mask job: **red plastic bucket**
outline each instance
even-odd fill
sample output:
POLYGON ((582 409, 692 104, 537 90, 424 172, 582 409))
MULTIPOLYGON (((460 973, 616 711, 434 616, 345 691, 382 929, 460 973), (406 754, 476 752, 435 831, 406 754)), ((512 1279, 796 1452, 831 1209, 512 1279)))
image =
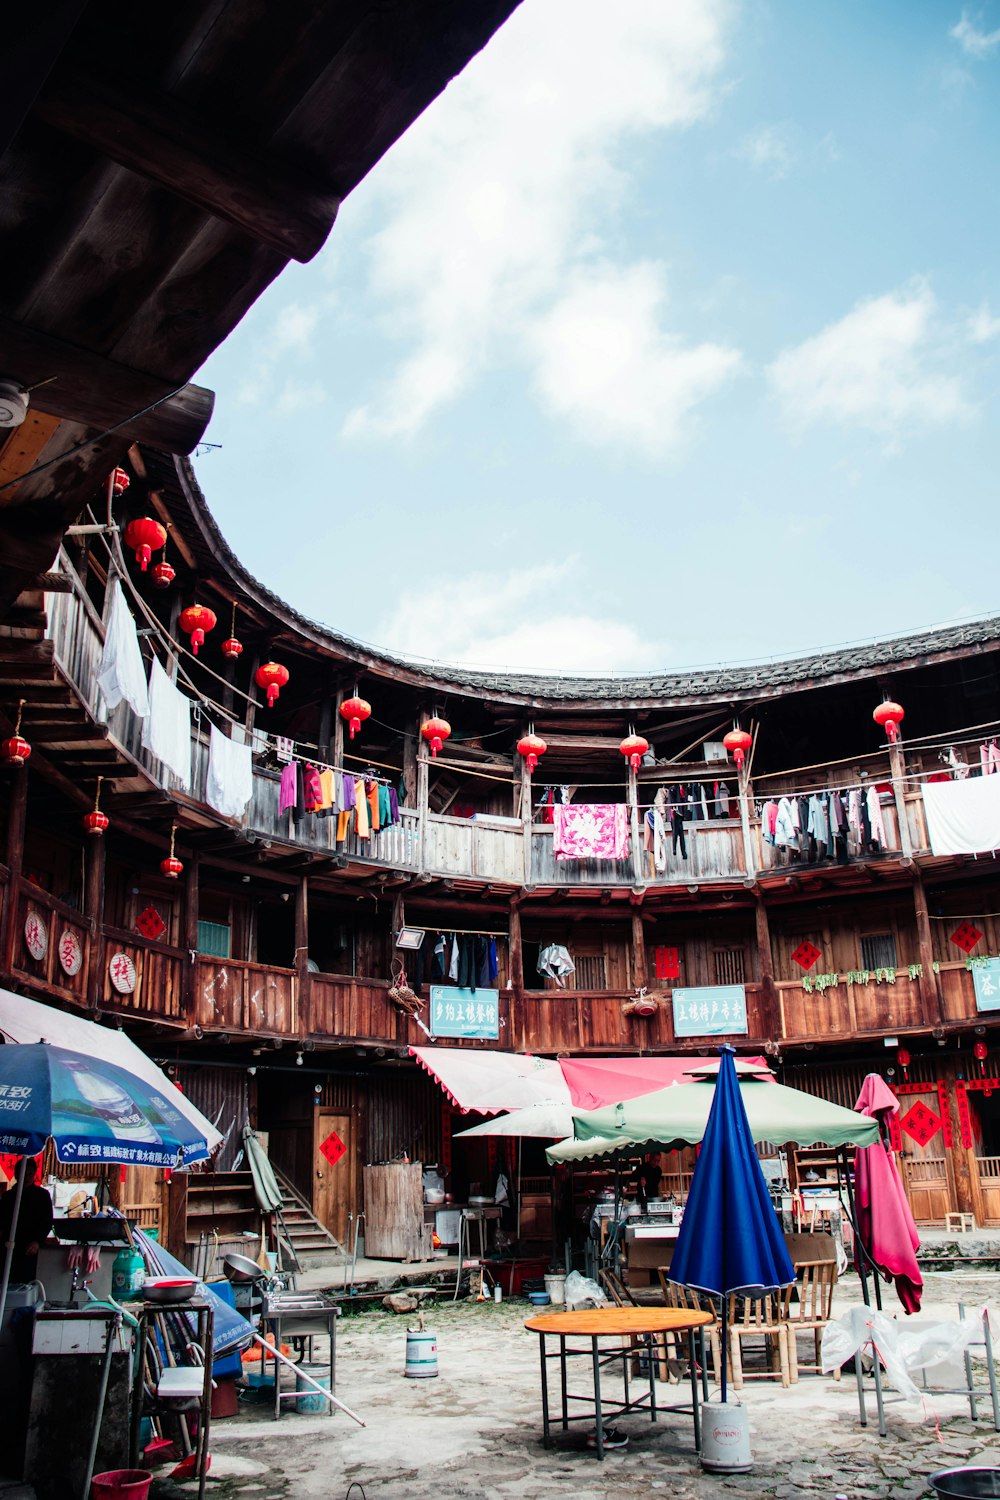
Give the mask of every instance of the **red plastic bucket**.
POLYGON ((147 1500, 148 1495, 153 1476, 148 1471, 138 1470, 106 1471, 92 1478, 92 1500, 147 1500))

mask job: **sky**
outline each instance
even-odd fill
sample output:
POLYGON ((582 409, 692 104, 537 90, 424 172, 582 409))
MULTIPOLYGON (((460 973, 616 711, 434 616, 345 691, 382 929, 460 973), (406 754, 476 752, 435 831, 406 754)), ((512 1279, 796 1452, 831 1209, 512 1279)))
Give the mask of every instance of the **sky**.
POLYGON ((419 659, 511 670, 619 674, 764 659, 1000 611, 1000 170, 1000 0, 965 8, 945 0, 615 0, 527 0, 344 203, 325 249, 307 266, 290 265, 198 375, 217 392, 216 410, 195 468, 211 509, 249 571, 304 613, 359 641, 419 659))

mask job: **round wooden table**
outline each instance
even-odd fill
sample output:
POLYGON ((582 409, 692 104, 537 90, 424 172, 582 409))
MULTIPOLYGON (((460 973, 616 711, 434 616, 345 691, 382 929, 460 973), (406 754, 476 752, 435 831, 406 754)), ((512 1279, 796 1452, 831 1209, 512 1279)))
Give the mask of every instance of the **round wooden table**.
POLYGON ((666 1307, 609 1307, 557 1313, 540 1313, 526 1320, 525 1328, 539 1335, 543 1415, 543 1446, 551 1446, 547 1362, 557 1358, 560 1367, 561 1411, 557 1419, 565 1431, 572 1422, 595 1421, 597 1457, 604 1460, 605 1407, 618 1417, 648 1407, 652 1422, 657 1418, 654 1339, 657 1334, 688 1334, 691 1376, 691 1404, 660 1406, 663 1411, 691 1411, 696 1451, 700 1451, 701 1442, 698 1379, 694 1334, 714 1320, 712 1312, 666 1307), (593 1396, 571 1394, 567 1388, 567 1360, 572 1357, 589 1356, 593 1373, 593 1396), (638 1340, 646 1340, 649 1387, 639 1398, 630 1398, 629 1365, 638 1340), (601 1368, 620 1359, 623 1367, 624 1401, 601 1398, 601 1368), (611 1338, 629 1341, 616 1349, 600 1348, 599 1340, 611 1338), (585 1410, 570 1416, 569 1402, 585 1402, 585 1410), (545 1339, 558 1338, 558 1350, 548 1352, 545 1339), (587 1340, 586 1347, 569 1347, 566 1340, 587 1340))

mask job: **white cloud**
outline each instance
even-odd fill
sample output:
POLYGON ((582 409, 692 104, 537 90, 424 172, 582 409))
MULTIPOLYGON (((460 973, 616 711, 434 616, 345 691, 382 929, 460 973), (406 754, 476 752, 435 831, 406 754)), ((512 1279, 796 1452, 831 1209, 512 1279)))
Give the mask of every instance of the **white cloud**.
POLYGON ((270 336, 271 342, 281 350, 305 350, 309 345, 318 322, 320 310, 318 306, 314 305, 304 307, 299 304, 291 304, 279 312, 274 322, 270 336))
POLYGON ((756 170, 778 179, 785 177, 794 163, 796 154, 793 149, 787 127, 770 125, 761 127, 743 138, 736 150, 736 155, 745 160, 756 170))
POLYGON ((370 289, 384 310, 386 330, 411 348, 387 382, 356 405, 343 426, 347 434, 412 435, 444 404, 455 399, 488 367, 539 358, 533 327, 552 310, 572 274, 608 253, 602 239, 628 186, 621 167, 634 138, 689 126, 708 115, 715 98, 730 0, 624 0, 609 27, 605 0, 546 0, 519 8, 488 46, 394 148, 364 190, 377 204, 385 226, 370 240, 370 289))
POLYGON ((960 21, 951 29, 949 35, 958 42, 964 52, 978 59, 986 59, 1000 46, 1000 27, 988 33, 984 31, 971 20, 969 12, 963 10, 960 21))
POLYGON ((989 342, 1000 337, 1000 316, 993 315, 987 305, 983 304, 968 321, 967 328, 970 341, 977 344, 989 342))
MULTIPOLYGON (((281 309, 272 320, 265 335, 258 341, 254 358, 246 375, 236 393, 236 400, 245 406, 273 402, 277 365, 282 356, 296 355, 303 358, 309 354, 321 311, 320 306, 292 303, 281 309)), ((304 405, 313 405, 323 398, 322 388, 317 385, 304 386, 287 379, 277 401, 277 409, 288 412, 304 405)))
POLYGON ((784 350, 767 369, 769 382, 787 420, 796 427, 826 421, 863 427, 894 440, 904 428, 916 423, 943 424, 968 417, 972 410, 960 379, 939 369, 948 354, 950 331, 939 322, 935 300, 927 284, 920 280, 893 292, 858 303, 847 315, 793 348, 784 350))
POLYGON ((405 655, 474 668, 494 668, 506 671, 595 674, 640 671, 662 666, 667 648, 651 640, 649 628, 637 629, 624 620, 560 606, 560 595, 582 596, 578 561, 572 557, 559 564, 544 564, 503 574, 493 572, 463 576, 442 593, 425 598, 417 609, 409 599, 401 602, 379 627, 376 636, 383 648, 405 655))
POLYGON ((604 265, 574 275, 566 292, 536 324, 529 338, 536 360, 536 381, 545 406, 555 414, 570 418, 595 441, 634 443, 652 453, 674 446, 681 436, 681 424, 695 406, 714 392, 739 365, 738 352, 712 343, 687 348, 659 330, 665 291, 662 270, 648 261, 629 267, 604 265))
POLYGON ((302 383, 287 379, 278 395, 275 404, 278 413, 286 414, 320 405, 327 399, 325 389, 320 382, 302 383))

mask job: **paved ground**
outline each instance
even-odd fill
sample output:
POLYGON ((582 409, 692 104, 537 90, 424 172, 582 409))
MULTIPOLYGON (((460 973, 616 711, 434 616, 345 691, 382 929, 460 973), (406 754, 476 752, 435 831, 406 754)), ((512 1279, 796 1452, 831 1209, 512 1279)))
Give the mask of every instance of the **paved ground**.
MULTIPOLYGON (((889 1436, 881 1441, 873 1424, 860 1428, 854 1381, 804 1375, 796 1388, 760 1380, 744 1388, 755 1458, 752 1473, 723 1477, 705 1474, 692 1450, 690 1418, 674 1414, 653 1425, 643 1417, 628 1418, 629 1448, 608 1455, 603 1465, 585 1448, 581 1432, 548 1452, 541 1447, 537 1339, 523 1330, 527 1304, 515 1300, 504 1304, 441 1304, 429 1319, 438 1336, 440 1376, 430 1381, 403 1377, 408 1318, 377 1311, 343 1318, 338 1343, 338 1394, 367 1419, 362 1429, 340 1413, 331 1419, 287 1414, 275 1425, 266 1406, 245 1404, 239 1417, 215 1426, 212 1495, 243 1500, 346 1500, 350 1488, 351 1500, 465 1500, 471 1496, 518 1500, 669 1495, 672 1500, 790 1500, 799 1496, 861 1500, 912 1500, 931 1493, 925 1479, 935 1469, 973 1463, 1000 1466, 1000 1434, 994 1433, 986 1404, 975 1424, 962 1397, 930 1396, 923 1411, 894 1401, 889 1407, 889 1436)), ((994 1274, 929 1273, 922 1321, 955 1316, 958 1299, 972 1307, 991 1302, 999 1285, 994 1274)), ((837 1286, 840 1309, 858 1300, 857 1282, 850 1276, 837 1286)), ((152 1490, 156 1500, 189 1495, 192 1489, 159 1481, 152 1490)), ((660 1386, 661 1400, 677 1387, 660 1386)))

